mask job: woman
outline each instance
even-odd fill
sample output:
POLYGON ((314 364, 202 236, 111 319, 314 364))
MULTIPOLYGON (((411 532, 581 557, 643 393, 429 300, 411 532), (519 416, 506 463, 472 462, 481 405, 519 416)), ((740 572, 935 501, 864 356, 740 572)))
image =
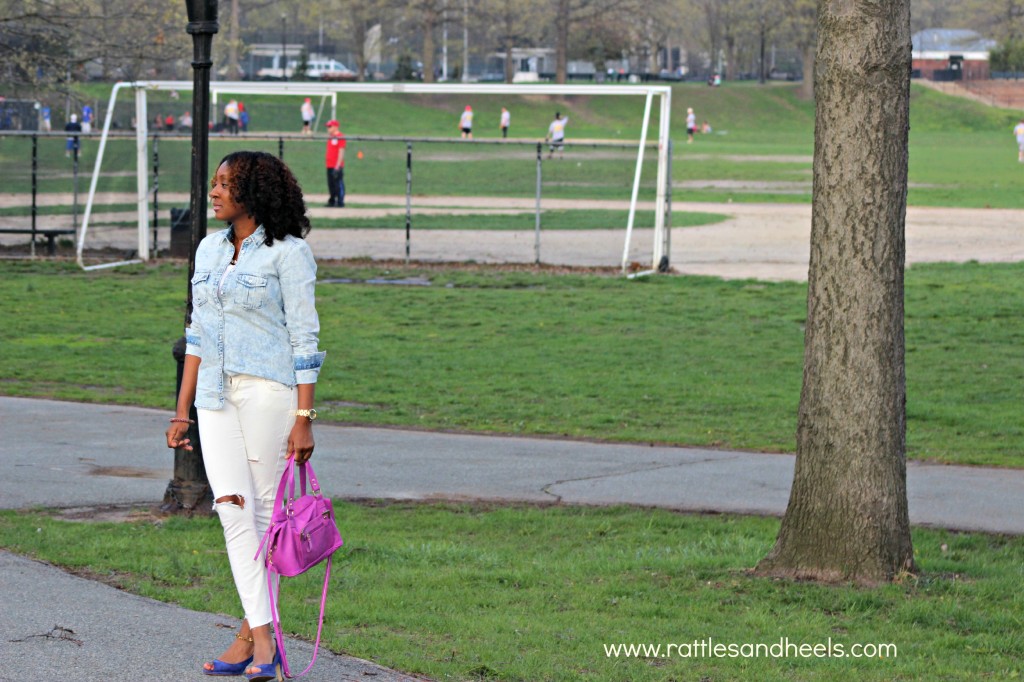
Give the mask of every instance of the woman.
POLYGON ((192 449, 187 435, 190 407, 195 402, 206 472, 224 531, 230 565, 245 615, 240 631, 225 652, 202 667, 206 675, 245 675, 253 681, 280 679, 280 666, 270 626, 272 619, 264 561, 253 559, 271 516, 277 487, 288 457, 303 464, 313 453, 314 386, 325 355, 317 349, 319 325, 314 303, 316 267, 310 248, 303 239, 310 229, 302 192, 293 174, 279 159, 267 153, 242 151, 227 155, 218 166, 209 195, 215 218, 229 224, 227 229, 205 237, 198 247, 192 284, 193 310, 191 325, 186 331, 187 352, 176 413, 166 434, 168 447, 192 449))

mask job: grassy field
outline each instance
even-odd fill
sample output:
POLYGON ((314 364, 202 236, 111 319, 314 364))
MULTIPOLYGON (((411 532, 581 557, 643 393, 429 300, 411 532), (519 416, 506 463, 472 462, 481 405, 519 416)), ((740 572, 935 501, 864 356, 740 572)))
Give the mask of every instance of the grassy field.
MULTIPOLYGON (((441 680, 645 682, 697 681, 734 682, 1015 680, 1024 672, 1020 584, 1024 539, 917 529, 913 539, 920 573, 876 589, 794 583, 756 578, 748 572, 771 547, 779 526, 776 519, 681 515, 659 510, 418 505, 358 505, 340 502, 335 509, 346 544, 335 557, 323 639, 327 648, 441 680), (848 657, 797 656, 748 658, 668 655, 668 646, 710 639, 722 645, 819 645, 844 650, 848 657), (608 656, 605 648, 623 644, 661 645, 661 656, 608 656), (854 658, 865 646, 870 656, 854 658), (878 645, 894 645, 878 655, 878 645)), ((198 610, 239 615, 218 520, 170 518, 154 522, 142 515, 135 523, 80 523, 39 512, 0 512, 0 547, 68 568, 132 592, 198 610)), ((284 583, 282 619, 286 630, 311 638, 315 633, 321 574, 316 570, 284 583)), ((215 656, 228 644, 229 632, 207 650, 194 652, 197 661, 215 656)))
MULTIPOLYGON (((426 213, 414 210, 414 225, 417 230, 520 230, 531 231, 535 229, 536 217, 533 210, 522 209, 515 212, 454 214, 444 213, 442 207, 430 207, 439 213, 426 213)), ((621 231, 627 223, 629 211, 590 209, 541 210, 541 229, 563 231, 605 229, 621 231)), ((316 229, 404 229, 406 217, 404 208, 388 205, 388 214, 374 217, 347 217, 345 212, 333 214, 341 217, 318 217, 313 221, 316 229)), ((672 214, 672 227, 689 227, 714 224, 727 220, 729 216, 719 213, 674 210, 672 214)), ((93 207, 93 215, 109 212, 121 213, 126 220, 103 220, 102 225, 136 225, 134 218, 135 205, 95 203, 93 207)), ((634 218, 634 226, 638 228, 654 227, 655 211, 637 209, 634 218)), ((38 208, 37 216, 71 215, 74 207, 59 205, 38 208)), ((0 217, 31 215, 30 209, 26 207, 0 208, 0 217)), ((350 201, 348 205, 362 208, 374 208, 372 206, 350 201)), ((166 217, 161 217, 161 229, 169 226, 166 217)), ((79 216, 83 209, 79 207, 79 216)))
MULTIPOLYGON (((454 138, 457 114, 467 102, 477 111, 477 138, 497 138, 498 110, 505 105, 513 112, 513 135, 527 142, 504 146, 463 144, 414 144, 414 193, 430 195, 533 196, 535 177, 535 141, 542 138, 555 108, 570 116, 569 141, 584 139, 633 140, 639 136, 642 98, 450 96, 343 95, 337 112, 348 135, 404 135, 454 138)), ((795 97, 795 86, 730 83, 720 89, 684 83, 673 88, 674 183, 676 200, 810 202, 811 158, 813 150, 813 104, 795 97), (683 145, 685 110, 690 105, 714 127, 711 135, 700 135, 694 145, 683 145)), ((1011 132, 1017 113, 943 95, 916 85, 912 87, 909 202, 915 205, 1018 208, 1024 206, 1024 175, 1016 160, 1011 132)), ((565 162, 545 162, 544 196, 571 198, 629 198, 635 151, 592 150, 571 145, 565 162)), ((349 152, 364 151, 364 158, 348 160, 346 178, 351 194, 405 193, 405 144, 353 140, 349 152)), ((252 132, 260 134, 295 133, 280 122, 295 120, 300 98, 251 97, 246 103, 253 114, 252 132)), ((285 140, 285 157, 309 192, 322 192, 322 140, 285 140)), ((0 182, 11 191, 28 192, 29 141, 0 137, 0 182)), ((161 187, 168 191, 187 191, 190 151, 187 141, 161 140, 161 187)), ((110 144, 102 189, 134 191, 134 143, 126 140, 110 144)), ((41 142, 41 190, 45 192, 69 191, 69 164, 63 155, 63 139, 41 142)), ((278 140, 245 140, 217 138, 211 140, 211 162, 242 146, 278 153, 278 140)), ((170 102, 166 93, 153 93, 150 112, 185 108, 185 101, 170 102)), ((647 164, 641 198, 653 197, 653 164, 647 164)), ((96 144, 86 143, 81 168, 91 171, 96 144)))
MULTIPOLYGON (((914 529, 918 574, 875 589, 764 580, 748 571, 769 551, 778 529, 777 519, 686 515, 647 509, 337 503, 345 545, 337 557, 324 635, 326 647, 446 681, 608 681, 1013 680, 1024 674, 1021 583, 1024 539, 914 529), (860 658, 609 657, 607 647, 622 644, 680 645, 710 638, 719 644, 772 644, 895 645, 884 654, 860 658)), ((316 394, 320 414, 332 422, 545 435, 792 452, 801 377, 806 285, 678 276, 631 280, 593 274, 323 263, 319 277, 356 281, 318 286, 322 347, 329 352, 316 394), (414 277, 429 279, 431 286, 379 286, 365 280, 414 277)), ((163 264, 89 273, 63 262, 1 261, 0 266, 0 394, 172 408, 175 369, 169 350, 181 333, 186 279, 183 265, 163 264)), ((1022 428, 1024 265, 917 265, 906 272, 908 457, 936 462, 1024 467, 1022 428)), ((147 517, 121 524, 72 522, 46 510, 0 513, 0 547, 61 566, 135 593, 201 610, 238 615, 217 520, 147 517)), ((719 90, 687 84, 674 89, 675 124, 689 105, 717 131, 676 149, 677 200, 809 201, 812 106, 795 98, 791 87, 729 84, 719 90)), ((1013 155, 1010 114, 913 88, 910 200, 912 204, 1024 207, 1019 167, 1013 155)), ((492 147, 452 144, 425 148, 416 193, 531 197, 536 165, 528 145, 497 161, 492 147)), ((638 134, 639 106, 620 98, 591 102, 520 98, 513 101, 513 135, 541 136, 555 106, 572 116, 570 135, 627 139, 638 134)), ((349 133, 451 135, 460 103, 383 98, 343 98, 341 116, 349 133)), ((545 196, 600 198, 627 196, 632 169, 623 151, 571 149, 565 162, 545 162, 545 196)), ((404 192, 404 145, 375 142, 347 175, 353 195, 404 192)), ((283 615, 286 628, 309 638, 315 632, 317 577, 310 574, 286 584, 283 615)), ((288 141, 285 155, 311 193, 322 185, 321 141, 288 141)), ((0 182, 6 191, 26 191, 24 141, 0 138, 0 182)), ((188 146, 161 141, 161 191, 185 191, 188 146)), ((66 191, 71 181, 60 140, 49 141, 42 192, 66 191)), ((103 189, 134 190, 131 143, 112 144, 113 171, 103 189)), ((254 129, 266 133, 269 121, 294 121, 298 106, 253 97, 254 129)), ((611 211, 549 216, 564 229, 606 221, 611 211)), ((452 217, 421 226, 498 229, 485 218, 452 217)), ((472 99, 479 121, 497 120, 497 101, 472 99)), ((239 146, 238 140, 212 140, 211 159, 239 146)), ((339 216, 334 227, 351 229, 365 223, 339 216)), ((244 144, 277 153, 277 141, 244 144)), ((220 642, 196 659, 218 654, 220 642)))
MULTIPOLYGON (((316 392, 323 417, 338 422, 580 437, 771 451, 792 451, 801 378, 805 285, 677 277, 630 281, 618 277, 446 269, 385 269, 370 264, 362 267, 321 266, 321 279, 421 276, 433 282, 428 287, 320 284, 321 345, 329 354, 316 392)), ((172 409, 174 369, 169 349, 181 332, 185 281, 183 266, 164 265, 85 273, 68 264, 9 262, 0 264, 0 311, 8 321, 0 335, 0 390, 6 394, 154 406, 172 409)), ((1024 467, 1024 442, 1019 414, 1024 361, 1018 351, 1024 331, 1018 311, 1024 307, 1024 265, 920 265, 908 270, 906 292, 908 451, 910 458, 953 463, 1024 467)))

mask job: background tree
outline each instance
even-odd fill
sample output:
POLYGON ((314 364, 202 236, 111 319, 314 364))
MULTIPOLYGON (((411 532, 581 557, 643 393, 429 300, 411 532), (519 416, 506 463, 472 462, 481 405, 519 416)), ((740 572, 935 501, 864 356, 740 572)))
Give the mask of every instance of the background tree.
POLYGON ((773 550, 757 567, 762 574, 869 583, 888 580, 914 567, 907 505, 905 449, 904 291, 905 225, 908 155, 910 55, 910 0, 818 0, 818 44, 815 75, 816 117, 811 247, 803 381, 798 420, 796 465, 790 500, 773 550))
POLYGON ((816 0, 783 0, 783 12, 786 20, 782 30, 791 42, 800 52, 803 77, 797 91, 798 95, 801 99, 808 100, 813 99, 814 70, 817 29, 816 18, 816 0))
POLYGON ((550 9, 553 14, 552 21, 554 32, 553 38, 555 47, 555 83, 563 84, 567 82, 568 62, 571 50, 571 38, 574 28, 581 24, 592 22, 600 18, 609 18, 613 15, 621 17, 643 5, 642 0, 552 0, 550 9))
POLYGON ((662 2, 660 3, 645 3, 635 7, 630 7, 628 11, 617 13, 624 16, 615 17, 611 27, 618 26, 620 35, 624 26, 627 30, 625 37, 629 42, 628 52, 638 59, 643 73, 658 73, 659 55, 663 49, 666 55, 664 67, 667 69, 671 67, 670 45, 675 34, 679 31, 682 19, 679 3, 662 2))
POLYGON ((387 23, 391 20, 397 4, 392 0, 366 0, 356 3, 352 3, 345 0, 326 0, 320 3, 300 4, 299 20, 313 27, 322 22, 330 26, 333 32, 351 46, 351 53, 354 59, 353 67, 359 81, 364 82, 371 58, 368 37, 374 26, 387 23))
POLYGON ((778 28, 787 18, 782 0, 748 0, 742 8, 750 27, 751 41, 752 45, 756 45, 756 54, 753 61, 757 64, 758 79, 759 83, 764 84, 767 77, 769 67, 765 58, 766 47, 768 42, 778 28))
POLYGON ((434 68, 436 45, 436 33, 438 28, 445 19, 446 11, 456 9, 453 2, 447 2, 443 0, 412 0, 408 4, 412 17, 412 22, 422 39, 423 81, 427 83, 435 82, 434 68), (454 6, 448 8, 449 3, 454 6))
POLYGON ((949 0, 912 0, 911 17, 911 29, 913 33, 932 28, 964 28, 955 16, 954 3, 949 0))
POLYGON ((189 39, 182 28, 187 22, 184 3, 138 5, 127 0, 54 0, 44 3, 25 0, 0 0, 0 64, 0 78, 8 87, 8 96, 15 93, 32 94, 65 89, 70 82, 87 78, 86 64, 95 69, 95 75, 108 79, 129 79, 165 76, 173 72, 172 66, 189 52, 189 39))
POLYGON ((516 66, 512 54, 513 48, 530 46, 536 43, 544 24, 543 9, 539 0, 483 0, 475 4, 474 10, 477 14, 479 21, 490 28, 488 36, 504 55, 504 82, 512 83, 516 70, 516 66))

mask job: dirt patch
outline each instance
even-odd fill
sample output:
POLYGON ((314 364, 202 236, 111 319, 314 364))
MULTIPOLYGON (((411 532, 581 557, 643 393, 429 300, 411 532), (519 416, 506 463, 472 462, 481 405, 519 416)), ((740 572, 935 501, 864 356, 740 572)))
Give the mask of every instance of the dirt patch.
POLYGON ((55 512, 54 516, 61 520, 87 523, 85 522, 141 523, 160 524, 171 515, 162 512, 158 506, 150 506, 142 507, 130 505, 96 505, 62 509, 55 512))
MULTIPOLYGON (((322 268, 333 266, 355 268, 364 268, 368 270, 393 270, 399 272, 407 272, 411 270, 441 273, 454 271, 469 272, 524 272, 542 274, 582 274, 613 277, 621 275, 621 268, 606 266, 583 266, 519 263, 440 262, 434 261, 410 260, 408 264, 403 260, 395 259, 378 259, 356 258, 352 259, 317 259, 322 268)), ((645 268, 641 263, 631 263, 631 270, 635 271, 645 268)))
POLYGON ((166 478, 167 474, 165 471, 125 466, 92 466, 89 472, 90 475, 97 476, 119 477, 126 478, 144 478, 159 479, 166 478))

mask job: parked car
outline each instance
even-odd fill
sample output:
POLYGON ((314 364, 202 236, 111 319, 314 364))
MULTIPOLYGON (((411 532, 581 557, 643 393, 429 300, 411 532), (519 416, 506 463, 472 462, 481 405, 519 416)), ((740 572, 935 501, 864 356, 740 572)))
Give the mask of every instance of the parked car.
POLYGON ((342 63, 332 59, 327 60, 311 60, 308 64, 306 74, 308 78, 329 81, 353 81, 357 80, 357 74, 348 68, 342 63))

